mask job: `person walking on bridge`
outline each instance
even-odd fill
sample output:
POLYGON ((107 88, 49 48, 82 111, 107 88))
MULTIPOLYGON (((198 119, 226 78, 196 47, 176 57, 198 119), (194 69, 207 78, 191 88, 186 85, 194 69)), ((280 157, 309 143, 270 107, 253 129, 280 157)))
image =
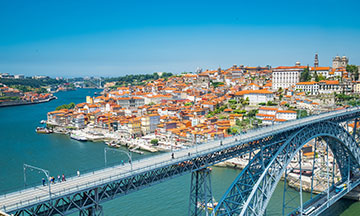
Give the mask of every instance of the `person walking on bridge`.
POLYGON ((80 172, 81 171, 77 170, 77 176, 80 177, 80 172))
POLYGON ((46 179, 42 178, 42 185, 45 186, 45 180, 46 179))
POLYGON ((66 181, 65 176, 66 175, 62 174, 62 181, 66 181))
POLYGON ((61 181, 61 179, 59 174, 57 177, 59 184, 61 181))

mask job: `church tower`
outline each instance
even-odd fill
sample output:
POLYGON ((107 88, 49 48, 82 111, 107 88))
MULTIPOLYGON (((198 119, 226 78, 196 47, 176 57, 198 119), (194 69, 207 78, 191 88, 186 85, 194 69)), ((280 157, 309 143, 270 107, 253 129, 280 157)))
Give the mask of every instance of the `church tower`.
POLYGON ((314 67, 318 67, 319 65, 318 54, 317 53, 315 54, 314 67))

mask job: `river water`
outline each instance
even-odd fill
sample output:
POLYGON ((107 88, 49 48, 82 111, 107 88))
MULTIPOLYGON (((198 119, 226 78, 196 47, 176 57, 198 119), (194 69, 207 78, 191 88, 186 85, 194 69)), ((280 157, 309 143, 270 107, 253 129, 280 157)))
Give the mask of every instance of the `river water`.
MULTIPOLYGON (((87 95, 93 95, 96 90, 92 89, 82 89, 75 91, 56 93, 58 99, 45 103, 33 105, 0 108, 0 189, 0 194, 11 191, 18 190, 24 187, 23 167, 24 163, 40 167, 49 170, 51 175, 56 176, 63 173, 67 176, 75 175, 78 169, 82 173, 104 167, 104 143, 84 142, 75 141, 64 135, 54 134, 45 135, 35 133, 35 128, 40 125, 40 120, 46 119, 46 113, 54 110, 58 106, 63 104, 84 102, 87 95)), ((104 210, 104 215, 159 215, 163 216, 172 215, 187 215, 190 184, 190 174, 138 191, 103 204, 104 210)), ((221 168, 214 167, 211 176, 214 199, 219 200, 235 178, 241 172, 237 169, 221 168)), ((342 199, 323 215, 360 215, 360 203, 342 199)), ((267 215, 281 215, 283 192, 283 183, 280 181, 268 205, 267 215)), ((41 184, 41 173, 28 170, 26 173, 27 177, 27 184, 41 184)), ((110 152, 107 160, 114 164, 126 159, 125 155, 110 152)), ((152 155, 148 153, 144 155, 133 154, 134 159, 152 155)), ((304 200, 309 199, 309 194, 304 193, 304 200)))

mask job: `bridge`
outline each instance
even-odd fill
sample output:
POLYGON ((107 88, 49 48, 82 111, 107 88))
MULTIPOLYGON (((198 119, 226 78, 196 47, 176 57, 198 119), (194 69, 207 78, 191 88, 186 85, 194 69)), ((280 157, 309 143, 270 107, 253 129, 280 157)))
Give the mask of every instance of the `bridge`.
MULTIPOLYGON (((300 187, 301 185, 301 149, 305 144, 314 139, 327 144, 327 156, 330 149, 333 153, 342 178, 337 182, 328 183, 328 189, 316 196, 311 193, 311 199, 303 203, 300 192, 300 203, 290 214, 297 215, 317 215, 323 212, 339 199, 360 184, 359 166, 360 162, 360 149, 355 139, 357 120, 360 116, 360 108, 355 107, 316 115, 271 126, 248 131, 248 133, 202 144, 186 149, 176 151, 173 158, 171 153, 164 153, 156 156, 134 161, 130 164, 114 166, 68 179, 60 184, 52 184, 50 191, 45 186, 38 186, 0 196, 0 211, 15 215, 67 215, 78 211, 80 215, 103 215, 102 203, 185 174, 192 173, 189 207, 189 215, 263 215, 277 184, 285 173, 285 183, 291 160, 297 157, 299 161, 300 175, 300 187), (232 158, 247 155, 249 163, 237 177, 216 206, 212 202, 211 183, 208 167, 232 158), (348 123, 354 122, 353 133, 349 133, 348 123), (339 192, 335 191, 336 186, 347 185, 339 192)), ((287 208, 285 197, 283 209, 287 208)))

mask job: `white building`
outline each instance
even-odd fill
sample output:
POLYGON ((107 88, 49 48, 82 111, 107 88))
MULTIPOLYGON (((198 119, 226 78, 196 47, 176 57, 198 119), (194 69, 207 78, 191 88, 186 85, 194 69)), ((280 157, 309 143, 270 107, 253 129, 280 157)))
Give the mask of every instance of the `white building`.
POLYGON ((283 66, 275 68, 274 67, 272 74, 272 88, 273 90, 277 90, 280 88, 284 89, 290 87, 294 85, 300 81, 300 76, 301 72, 303 72, 306 67, 307 66, 294 66, 288 67, 283 66))
POLYGON ((319 84, 317 82, 313 82, 313 81, 311 82, 300 82, 296 84, 296 90, 298 90, 302 92, 304 92, 311 95, 317 95, 319 92, 319 84))
POLYGON ((235 98, 240 99, 238 98, 242 98, 244 99, 249 98, 249 103, 255 105, 256 105, 260 103, 266 103, 269 101, 273 101, 274 99, 273 92, 266 90, 245 90, 235 93, 235 98))
POLYGON ((276 113, 275 118, 278 119, 283 119, 288 121, 289 120, 295 120, 297 117, 297 113, 296 111, 288 110, 278 110, 276 113))

